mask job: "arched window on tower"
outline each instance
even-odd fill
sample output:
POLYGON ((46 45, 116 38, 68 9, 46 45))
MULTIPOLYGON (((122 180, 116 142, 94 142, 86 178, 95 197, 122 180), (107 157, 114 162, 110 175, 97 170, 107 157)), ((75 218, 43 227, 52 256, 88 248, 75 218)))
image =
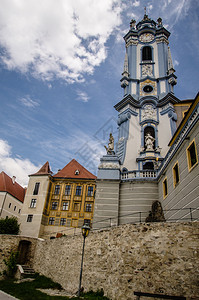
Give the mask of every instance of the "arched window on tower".
POLYGON ((144 145, 145 151, 153 151, 155 148, 155 131, 153 127, 151 126, 147 126, 146 128, 145 126, 144 133, 144 145))
POLYGON ((144 48, 143 46, 142 53, 142 61, 146 61, 150 60, 151 62, 152 58, 152 48, 149 46, 145 46, 144 48))

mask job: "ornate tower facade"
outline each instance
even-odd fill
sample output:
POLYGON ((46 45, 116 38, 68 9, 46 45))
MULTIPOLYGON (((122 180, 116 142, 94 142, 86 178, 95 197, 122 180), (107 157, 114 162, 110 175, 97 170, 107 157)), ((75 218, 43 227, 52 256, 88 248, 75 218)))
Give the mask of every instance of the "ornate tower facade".
POLYGON ((158 184, 159 168, 169 150, 168 144, 176 130, 176 123, 177 119, 176 108, 179 104, 180 100, 174 96, 173 88, 176 83, 176 77, 172 62, 168 39, 171 34, 163 27, 161 18, 156 22, 152 20, 145 14, 143 19, 137 24, 133 19, 130 24, 130 29, 124 37, 126 49, 124 64, 124 68, 121 80, 121 86, 124 90, 124 94, 122 100, 114 106, 118 113, 118 139, 113 152, 111 141, 107 153, 102 157, 98 169, 97 184, 94 217, 94 228, 99 228, 131 222, 138 222, 140 219, 140 212, 142 212, 142 220, 146 218, 153 202, 159 200, 159 188, 158 184))
POLYGON ((174 95, 173 88, 177 81, 174 72, 168 40, 170 33, 163 27, 161 17, 156 22, 152 20, 145 14, 143 20, 137 24, 133 19, 130 24, 130 30, 124 37, 126 47, 126 51, 124 65, 121 82, 121 86, 124 90, 124 95, 122 100, 114 106, 118 113, 118 121, 119 131, 118 142, 116 146, 116 155, 118 156, 121 166, 120 171, 145 170, 155 170, 159 161, 163 159, 168 150, 168 144, 176 129, 177 116, 175 112, 174 105, 180 101, 174 95))

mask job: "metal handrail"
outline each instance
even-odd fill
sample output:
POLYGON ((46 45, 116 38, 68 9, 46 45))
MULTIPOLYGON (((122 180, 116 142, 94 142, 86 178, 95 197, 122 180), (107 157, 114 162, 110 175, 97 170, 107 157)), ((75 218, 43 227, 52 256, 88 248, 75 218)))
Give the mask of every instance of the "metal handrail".
MULTIPOLYGON (((93 222, 92 226, 93 225, 95 225, 99 223, 107 223, 107 225, 99 228, 93 229, 95 230, 112 227, 113 226, 118 226, 113 224, 116 224, 118 220, 119 225, 129 224, 133 223, 134 224, 141 223, 145 223, 146 215, 147 217, 149 212, 139 211, 137 212, 130 213, 122 215, 121 215, 117 217, 107 218, 105 218, 101 220, 93 222), (132 217, 137 217, 138 220, 136 220, 120 224, 120 220, 123 218, 128 217, 132 217), (115 222, 113 221, 116 220, 115 222), (144 217, 144 221, 143 219, 144 217)), ((198 221, 199 219, 199 215, 198 217, 194 217, 193 214, 195 211, 199 211, 199 210, 198 206, 197 208, 187 208, 163 210, 163 212, 165 216, 165 222, 172 222, 189 221, 193 222, 194 221, 198 221), (172 218, 172 216, 167 218, 166 215, 167 214, 170 212, 179 212, 182 211, 188 211, 188 213, 186 213, 182 216, 178 218, 172 218)))

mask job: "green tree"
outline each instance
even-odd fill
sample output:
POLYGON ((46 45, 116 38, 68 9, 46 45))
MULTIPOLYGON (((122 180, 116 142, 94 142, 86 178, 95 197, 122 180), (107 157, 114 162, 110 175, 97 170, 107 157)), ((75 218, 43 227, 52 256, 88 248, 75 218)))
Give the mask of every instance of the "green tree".
POLYGON ((0 219, 0 234, 9 234, 18 235, 19 233, 20 226, 17 219, 18 218, 12 217, 9 218, 7 217, 4 219, 0 219))

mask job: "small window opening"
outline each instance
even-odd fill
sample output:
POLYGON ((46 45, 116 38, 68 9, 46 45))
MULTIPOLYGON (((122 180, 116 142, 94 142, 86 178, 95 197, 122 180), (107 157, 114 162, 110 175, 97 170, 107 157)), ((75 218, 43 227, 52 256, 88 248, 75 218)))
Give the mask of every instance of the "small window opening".
POLYGON ((146 61, 150 60, 151 62, 152 58, 152 51, 151 47, 147 46, 145 46, 144 48, 143 46, 142 53, 142 61, 145 61, 148 60, 146 61))
POLYGON ((60 185, 56 185, 55 187, 54 194, 57 195, 59 194, 60 190, 60 185))
POLYGON ((179 167, 177 162, 173 168, 173 173, 174 187, 179 183, 179 167))
POLYGON ((167 178, 165 178, 163 182, 163 194, 164 198, 168 195, 168 191, 167 182, 167 178))
POLYGON ((197 157, 196 146, 194 140, 190 145, 187 150, 188 162, 189 169, 192 169, 197 163, 198 162, 197 157))
POLYGON ((37 195, 39 191, 39 188, 40 184, 41 183, 37 182, 36 181, 33 193, 33 195, 37 195))
POLYGON ((33 218, 33 215, 29 214, 31 215, 28 215, 27 220, 27 222, 32 222, 33 218))
POLYGON ((75 173, 75 175, 79 175, 80 171, 78 170, 76 170, 75 173))
POLYGON ((65 188, 65 195, 70 195, 71 187, 70 185, 66 185, 65 188))

